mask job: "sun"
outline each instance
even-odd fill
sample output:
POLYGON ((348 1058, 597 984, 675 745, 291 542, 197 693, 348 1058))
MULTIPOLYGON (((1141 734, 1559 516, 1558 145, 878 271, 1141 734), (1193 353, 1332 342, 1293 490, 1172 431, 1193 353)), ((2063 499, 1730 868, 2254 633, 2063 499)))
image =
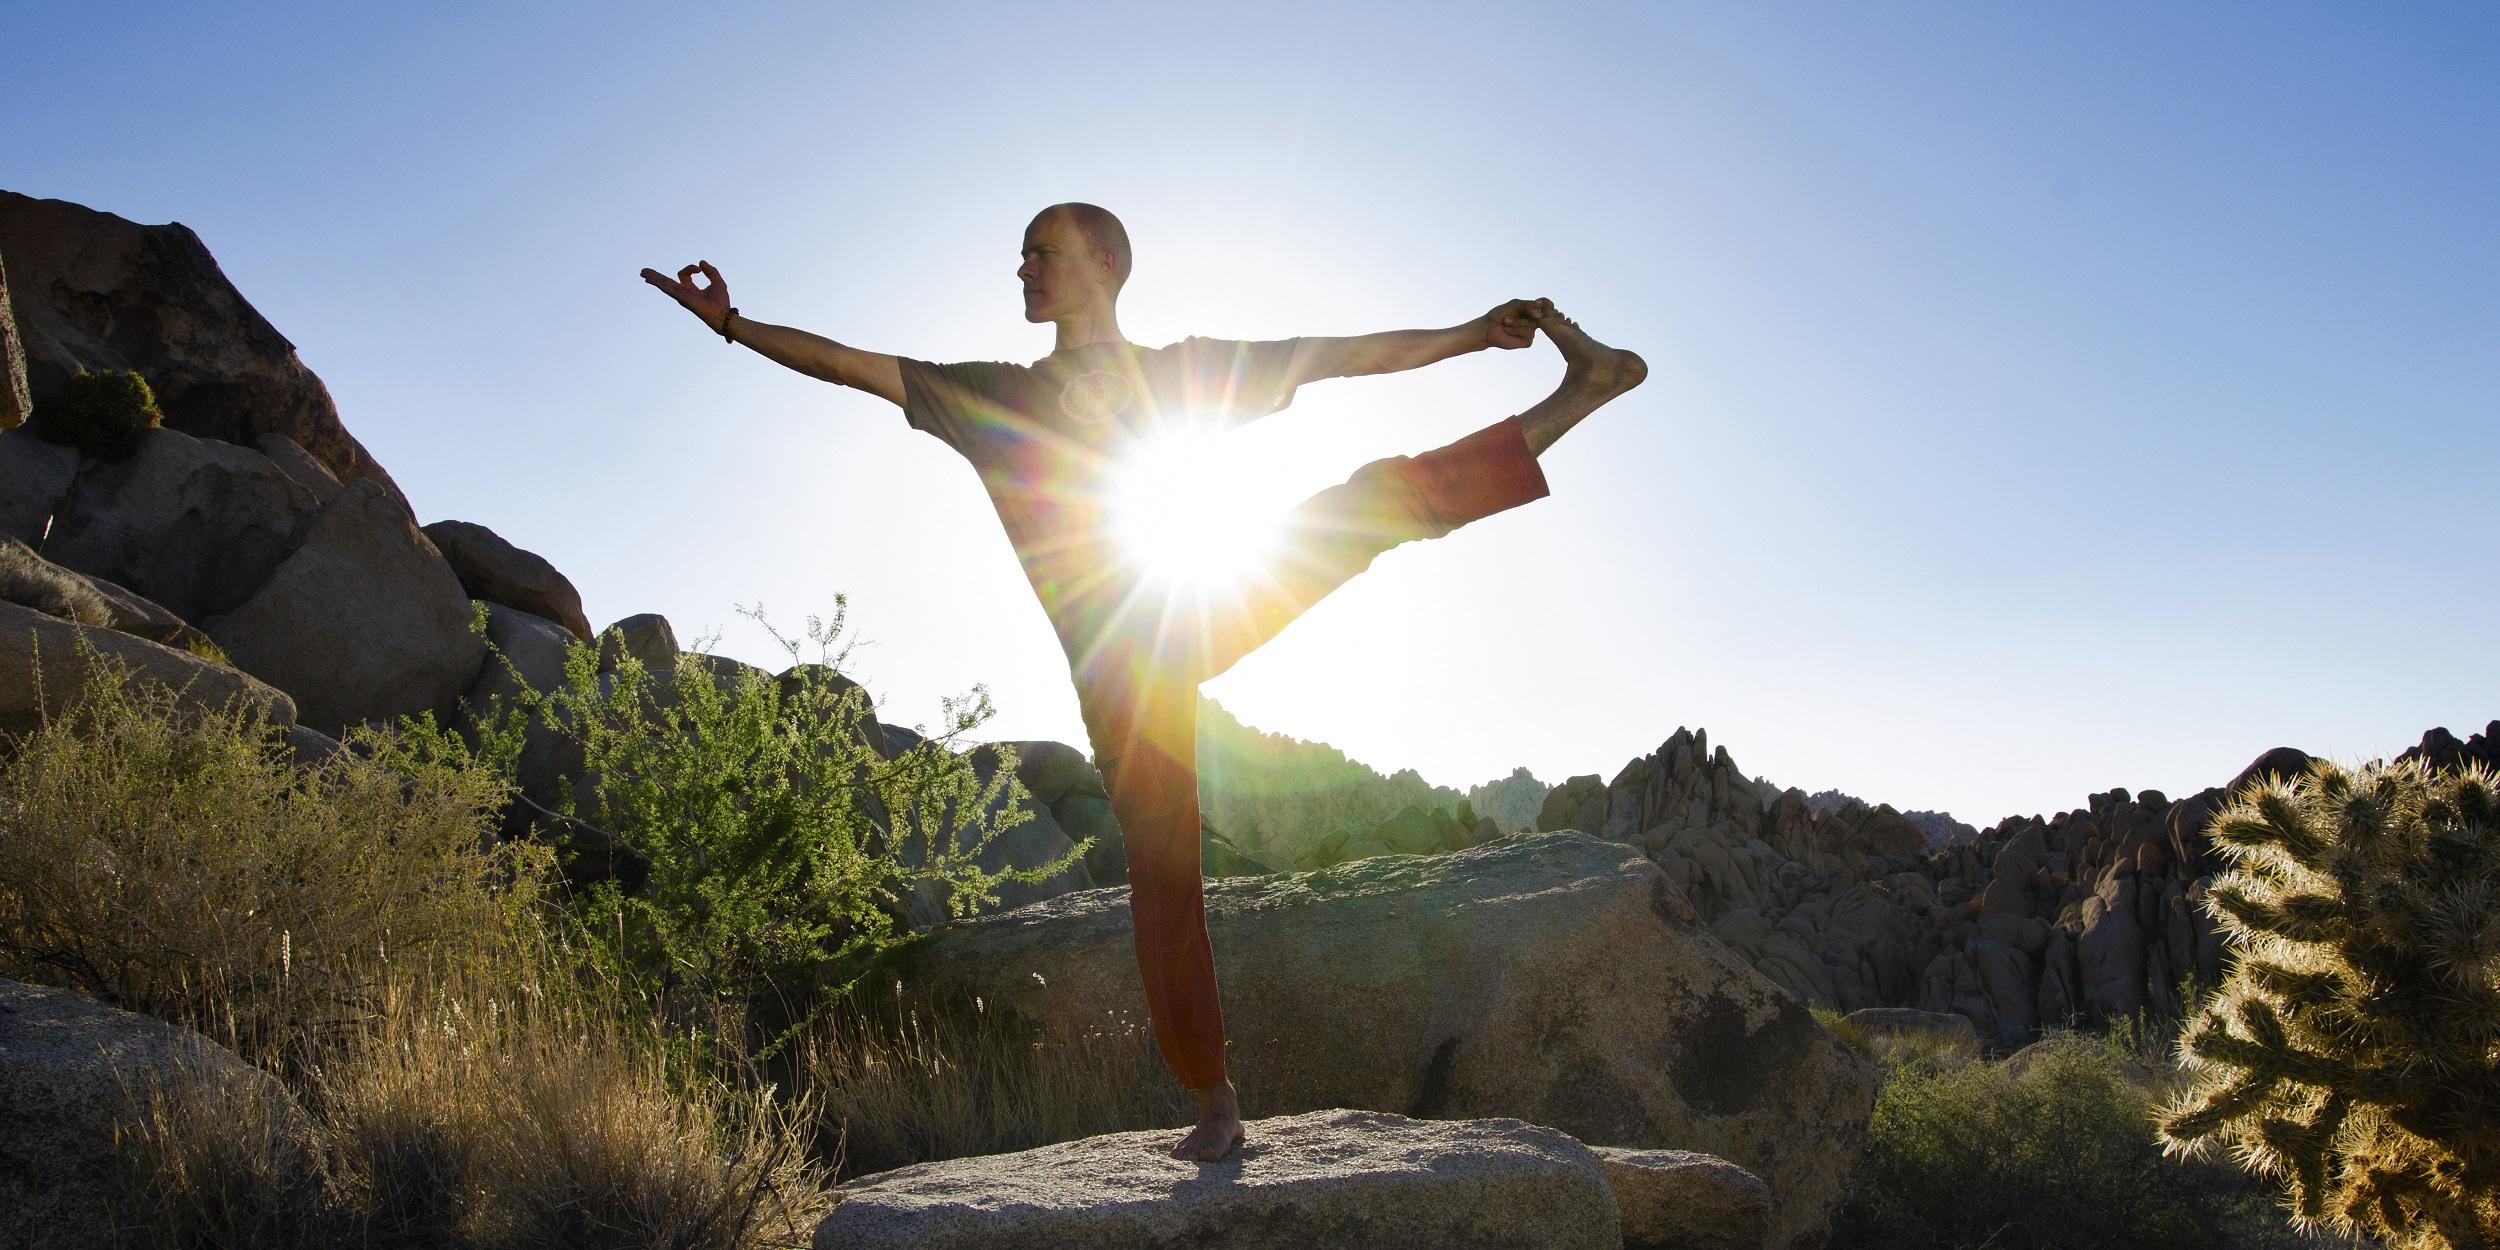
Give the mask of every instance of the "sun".
POLYGON ((1259 502, 1260 493, 1243 456, 1227 453, 1221 431, 1175 429, 1132 447, 1114 470, 1108 499, 1111 523, 1128 558, 1155 580, 1206 590, 1232 587, 1255 575, 1276 550, 1280 518, 1259 502))

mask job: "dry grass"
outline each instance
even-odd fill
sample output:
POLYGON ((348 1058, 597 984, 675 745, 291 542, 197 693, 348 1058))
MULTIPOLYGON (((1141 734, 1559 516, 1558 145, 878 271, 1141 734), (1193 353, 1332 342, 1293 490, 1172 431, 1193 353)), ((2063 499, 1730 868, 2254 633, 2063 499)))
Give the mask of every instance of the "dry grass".
POLYGON ((812 1102, 819 1144, 847 1178, 924 1161, 1008 1152, 1109 1132, 1186 1125, 1194 1120, 1194 1106, 1165 1070, 1143 1023, 1111 1018, 1082 1028, 1039 1027, 985 1010, 977 1001, 962 1008, 891 1000, 840 1003, 799 1048, 798 1066, 812 1102))
POLYGON ((805 1112, 671 1067, 664 1047, 621 1026, 619 1012, 537 1006, 476 991, 451 993, 438 984, 424 991, 389 990, 370 1029, 301 1064, 301 1111, 274 1090, 188 1072, 147 1092, 127 1140, 138 1243, 166 1247, 290 1247, 349 1243, 372 1247, 732 1250, 805 1244, 826 1203, 820 1171, 805 1158, 805 1112))
POLYGON ((535 877, 510 851, 496 852, 481 814, 501 799, 499 779, 462 761, 412 757, 402 743, 379 741, 300 771, 254 712, 185 714, 163 688, 131 688, 111 666, 97 663, 80 709, 10 745, 0 791, 0 974, 76 988, 125 1008, 183 1022, 244 1047, 353 1016, 369 1007, 374 978, 396 952, 419 953, 431 963, 473 965, 496 957, 535 877))

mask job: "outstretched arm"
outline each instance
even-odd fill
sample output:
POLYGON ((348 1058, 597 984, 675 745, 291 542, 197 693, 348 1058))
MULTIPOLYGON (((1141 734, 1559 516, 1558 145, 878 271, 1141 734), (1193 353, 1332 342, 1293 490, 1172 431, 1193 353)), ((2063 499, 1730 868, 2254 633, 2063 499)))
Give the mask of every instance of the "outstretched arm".
POLYGON ((906 399, 897 357, 859 350, 809 332, 754 320, 741 313, 733 315, 724 279, 707 261, 683 268, 674 280, 647 267, 640 274, 646 282, 668 294, 715 332, 801 374, 868 392, 902 406, 906 399), (710 284, 698 286, 693 277, 699 272, 710 284))
POLYGON ((1550 300, 1510 300, 1478 318, 1447 329, 1394 331, 1348 337, 1299 339, 1292 365, 1292 385, 1329 378, 1397 372, 1419 368, 1451 357, 1488 348, 1518 349, 1532 344, 1539 314, 1552 310, 1550 300))

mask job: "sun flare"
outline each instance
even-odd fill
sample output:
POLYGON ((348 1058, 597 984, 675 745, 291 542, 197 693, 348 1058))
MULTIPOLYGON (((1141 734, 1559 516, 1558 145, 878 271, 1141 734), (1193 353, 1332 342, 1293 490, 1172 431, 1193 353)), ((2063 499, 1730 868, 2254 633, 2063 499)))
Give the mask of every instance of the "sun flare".
POLYGON ((1206 590, 1232 586, 1253 575, 1276 548, 1279 519, 1261 505, 1244 459, 1227 453, 1221 433, 1210 431, 1175 431, 1134 447, 1115 472, 1109 501, 1113 526, 1129 557, 1156 579, 1206 590))

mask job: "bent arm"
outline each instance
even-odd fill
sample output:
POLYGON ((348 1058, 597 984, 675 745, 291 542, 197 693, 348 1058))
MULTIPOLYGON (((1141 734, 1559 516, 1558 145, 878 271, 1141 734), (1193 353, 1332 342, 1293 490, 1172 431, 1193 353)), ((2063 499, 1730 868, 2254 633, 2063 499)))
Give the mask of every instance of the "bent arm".
POLYGON ((1291 367, 1293 385, 1329 378, 1371 375, 1416 369, 1466 353, 1497 347, 1511 350, 1530 345, 1535 331, 1534 310, 1548 303, 1542 300, 1512 300, 1471 321, 1443 329, 1402 330, 1347 337, 1299 338, 1291 367))
POLYGON ((863 390, 901 406, 907 402, 899 364, 895 356, 864 351, 806 331, 750 319, 732 308, 724 280, 707 261, 682 269, 675 280, 648 268, 640 273, 645 281, 669 295, 715 332, 795 371, 833 383, 863 390), (699 286, 693 278, 699 271, 710 283, 699 286))

